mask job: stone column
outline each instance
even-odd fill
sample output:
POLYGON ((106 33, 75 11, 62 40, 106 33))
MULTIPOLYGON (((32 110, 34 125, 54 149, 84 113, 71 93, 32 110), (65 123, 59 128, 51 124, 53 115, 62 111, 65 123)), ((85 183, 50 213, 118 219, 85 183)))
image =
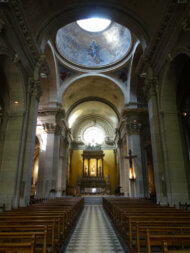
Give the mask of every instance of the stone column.
POLYGON ((121 188, 120 192, 123 193, 124 193, 125 185, 125 181, 124 183, 125 178, 124 173, 124 158, 123 149, 122 140, 118 140, 118 152, 119 168, 119 179, 120 185, 119 185, 121 188))
POLYGON ((104 170, 103 157, 102 160, 102 177, 104 177, 104 170))
MULTIPOLYGON (((43 111, 39 112, 38 120, 42 125, 46 134, 46 144, 44 148, 45 149, 41 149, 39 159, 39 170, 37 188, 37 198, 45 198, 50 196, 50 191, 53 190, 57 191, 57 190, 62 192, 61 186, 62 182, 63 173, 62 172, 64 164, 64 158, 65 152, 63 151, 61 157, 59 157, 62 131, 61 123, 61 119, 58 120, 58 117, 64 117, 64 112, 59 109, 50 109, 50 107, 47 111, 43 111), (60 176, 58 183, 58 175, 60 176), (60 158, 62 160, 60 163, 60 158)), ((60 192, 57 194, 60 195, 60 192)), ((61 148, 64 149, 64 147, 61 148)))
POLYGON ((69 142, 67 138, 66 139, 66 135, 63 143, 63 154, 62 167, 58 168, 62 171, 61 182, 61 186, 60 186, 62 191, 66 192, 67 182, 67 174, 68 160, 69 146, 69 142))
POLYGON ((83 164, 82 173, 82 177, 84 177, 84 165, 85 159, 83 157, 83 164))
POLYGON ((96 177, 98 177, 98 157, 96 160, 96 177))
POLYGON ((125 152, 126 126, 126 120, 123 118, 122 118, 116 131, 116 135, 118 147, 119 166, 120 184, 121 189, 121 193, 128 197, 129 195, 129 179, 128 174, 129 174, 127 170, 126 165, 127 162, 124 157, 126 156, 125 152))
POLYGON ((167 200, 166 181, 165 166, 164 161, 163 146, 162 137, 162 131, 160 119, 159 106, 159 101, 157 93, 158 87, 157 79, 150 73, 146 75, 145 81, 144 92, 145 92, 148 102, 148 109, 149 115, 150 129, 151 135, 152 151, 153 155, 154 173, 155 183, 156 193, 157 203, 165 204, 169 201, 167 200))
POLYGON ((88 178, 90 175, 90 159, 88 159, 88 178))
POLYGON ((115 181, 116 185, 116 187, 117 189, 120 185, 120 178, 118 177, 120 177, 119 173, 119 169, 118 158, 119 160, 118 153, 118 149, 114 149, 115 164, 115 169, 116 179, 116 183, 115 181))
POLYGON ((33 164, 33 156, 35 144, 35 139, 36 127, 38 108, 39 99, 41 94, 41 84, 39 80, 35 80, 31 77, 29 80, 27 95, 27 109, 25 117, 25 121, 23 129, 22 148, 22 157, 20 163, 20 171, 21 169, 20 177, 18 182, 16 191, 18 192, 19 199, 15 201, 16 205, 18 202, 20 206, 25 206, 29 204, 31 187, 32 172, 33 164))
MULTIPOLYGON (((126 134, 127 142, 127 152, 132 151, 132 155, 136 155, 137 157, 133 159, 133 163, 135 175, 136 176, 135 181, 130 180, 129 196, 134 197, 140 198, 144 197, 144 185, 142 165, 141 150, 141 143, 140 132, 142 124, 141 123, 141 117, 140 119, 141 114, 147 113, 147 111, 143 109, 139 108, 131 108, 133 109, 128 108, 130 109, 125 109, 123 112, 123 116, 126 120, 126 130, 127 136, 126 134)), ((127 162, 127 171, 129 171, 129 162, 127 162)))
POLYGON ((1 142, 2 146, 2 160, 0 168, 0 207, 5 203, 6 209, 11 209, 11 207, 18 207, 18 202, 19 192, 16 190, 19 186, 19 180, 21 175, 20 166, 19 162, 21 158, 21 143, 23 132, 23 127, 24 113, 20 112, 14 112, 16 113, 11 113, 4 115, 6 122, 6 128, 2 129, 4 137, 4 143, 1 142))

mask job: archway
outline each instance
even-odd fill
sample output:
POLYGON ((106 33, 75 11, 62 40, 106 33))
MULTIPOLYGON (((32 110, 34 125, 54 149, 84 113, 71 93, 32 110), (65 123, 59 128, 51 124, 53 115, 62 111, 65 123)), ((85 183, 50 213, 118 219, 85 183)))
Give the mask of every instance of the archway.
POLYGON ((166 180, 167 190, 168 196, 168 200, 170 204, 179 204, 179 202, 189 202, 189 174, 187 155, 187 148, 185 149, 185 144, 184 135, 182 129, 181 113, 179 115, 179 111, 183 109, 183 104, 181 98, 183 98, 184 93, 181 97, 179 96, 180 92, 181 86, 183 87, 182 81, 186 83, 188 79, 186 81, 183 79, 184 75, 187 77, 186 70, 189 65, 189 57, 183 54, 179 54, 181 55, 176 56, 173 60, 168 66, 165 77, 164 77, 161 89, 161 98, 160 98, 162 117, 162 129, 163 135, 164 153, 166 180))

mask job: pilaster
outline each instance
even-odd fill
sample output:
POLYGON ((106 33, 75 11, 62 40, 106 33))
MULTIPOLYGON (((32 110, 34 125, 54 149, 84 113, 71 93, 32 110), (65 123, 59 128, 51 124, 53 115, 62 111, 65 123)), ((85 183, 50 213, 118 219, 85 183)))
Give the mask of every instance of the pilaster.
POLYGON ((68 148, 67 141, 67 132, 68 130, 64 120, 64 115, 65 117, 64 111, 58 108, 57 109, 53 108, 48 108, 45 112, 45 110, 39 112, 38 121, 43 127, 46 137, 46 145, 44 149, 40 151, 39 166, 39 171, 37 187, 37 197, 50 197, 50 190, 55 190, 58 196, 61 196, 63 191, 65 191, 66 187, 67 161, 67 152, 68 148))
POLYGON ((17 196, 16 188, 18 184, 19 176, 20 178, 19 163, 20 156, 21 150, 21 146, 22 132, 24 113, 22 112, 16 112, 14 113, 8 113, 6 116, 7 120, 6 129, 4 132, 5 136, 4 135, 4 140, 2 152, 2 160, 0 168, 0 205, 5 204, 7 210, 13 208, 11 207, 16 207, 15 203, 17 196))
POLYGON ((148 104, 149 120, 151 136, 152 150, 153 155, 154 173, 156 191, 156 195, 157 203, 166 204, 168 203, 167 197, 166 182, 166 178, 164 166, 164 156, 163 152, 162 133, 160 118, 159 110, 158 87, 158 82, 157 78, 153 75, 151 68, 149 68, 147 73, 144 73, 140 76, 145 79, 144 92, 147 98, 148 104))
POLYGON ((126 126, 126 137, 127 149, 127 153, 131 150, 133 155, 134 155, 138 156, 133 160, 134 171, 135 175, 135 180, 130 180, 130 170, 129 163, 128 160, 126 164, 127 176, 127 180, 129 180, 129 196, 132 197, 141 198, 145 196, 144 193, 145 193, 144 188, 144 183, 143 170, 141 152, 141 131, 143 119, 147 114, 147 110, 142 108, 128 108, 124 110, 123 109, 122 116, 124 120, 125 118, 126 126))
POLYGON ((38 108, 39 99, 41 95, 41 84, 40 80, 34 80, 34 78, 29 78, 27 90, 27 99, 26 114, 24 126, 23 130, 22 151, 21 171, 21 175, 18 186, 19 188, 16 190, 20 193, 18 195, 20 199, 18 201, 20 206, 25 206, 29 204, 30 199, 31 181, 32 175, 33 161, 33 157, 35 142, 35 137, 36 127, 38 108))

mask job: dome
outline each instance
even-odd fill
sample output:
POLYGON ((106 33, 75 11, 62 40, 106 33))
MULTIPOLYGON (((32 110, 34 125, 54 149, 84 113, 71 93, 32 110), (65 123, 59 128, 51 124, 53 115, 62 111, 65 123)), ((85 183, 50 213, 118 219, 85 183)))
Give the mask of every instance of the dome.
POLYGON ((56 36, 56 46, 59 53, 63 59, 71 63, 82 67, 94 69, 95 68, 99 68, 109 66, 118 62, 124 59, 129 53, 131 48, 132 42, 132 37, 130 31, 125 27, 117 23, 110 21, 108 24, 102 31, 96 32, 93 30, 90 32, 81 27, 79 21, 69 24, 59 29, 56 36))

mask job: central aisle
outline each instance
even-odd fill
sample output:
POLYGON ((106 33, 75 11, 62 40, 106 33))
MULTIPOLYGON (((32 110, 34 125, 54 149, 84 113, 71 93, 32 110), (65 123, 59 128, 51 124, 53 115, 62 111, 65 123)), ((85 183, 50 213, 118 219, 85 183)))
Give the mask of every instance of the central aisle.
POLYGON ((97 252, 125 252, 122 247, 113 229, 111 224, 108 219, 103 209, 102 205, 96 205, 98 204, 93 205, 93 200, 88 206, 88 202, 85 201, 87 205, 86 204, 77 225, 72 235, 68 245, 65 252, 84 252, 88 253, 97 252))

